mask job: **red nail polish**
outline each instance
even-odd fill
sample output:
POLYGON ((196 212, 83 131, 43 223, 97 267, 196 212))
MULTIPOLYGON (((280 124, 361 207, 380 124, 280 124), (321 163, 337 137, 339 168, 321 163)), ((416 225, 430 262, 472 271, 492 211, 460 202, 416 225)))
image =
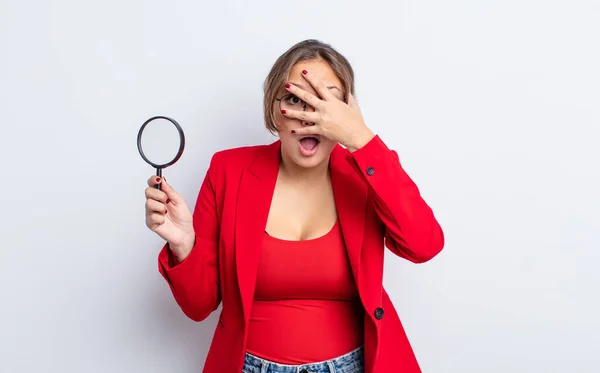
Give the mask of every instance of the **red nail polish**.
POLYGON ((285 87, 288 88, 290 88, 292 86, 288 83, 286 83, 285 87))
POLYGON ((156 181, 157 183, 161 181, 162 180, 158 177, 157 176, 156 181))
POLYGON ((286 110, 281 110, 282 114, 286 114, 286 110))
POLYGON ((307 70, 303 70, 302 72, 305 76, 307 74, 307 70))
POLYGON ((291 133, 294 134, 297 132, 294 130, 292 130, 291 133))

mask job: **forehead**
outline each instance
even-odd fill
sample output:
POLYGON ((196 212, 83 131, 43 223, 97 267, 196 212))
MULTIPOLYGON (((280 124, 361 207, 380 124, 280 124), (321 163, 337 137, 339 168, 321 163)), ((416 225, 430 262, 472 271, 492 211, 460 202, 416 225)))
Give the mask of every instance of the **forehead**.
POLYGON ((323 82, 327 86, 335 86, 342 90, 343 90, 343 84, 337 75, 326 61, 320 60, 299 61, 291 70, 289 76, 289 81, 300 83, 303 85, 310 86, 310 84, 303 77, 302 71, 305 70, 310 71, 315 77, 323 82))

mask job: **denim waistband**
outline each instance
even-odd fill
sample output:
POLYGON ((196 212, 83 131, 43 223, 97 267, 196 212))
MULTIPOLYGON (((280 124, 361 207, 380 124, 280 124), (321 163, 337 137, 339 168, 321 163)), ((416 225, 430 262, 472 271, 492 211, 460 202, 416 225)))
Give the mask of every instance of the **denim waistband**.
POLYGON ((263 359, 246 352, 244 367, 251 370, 252 373, 302 373, 306 372, 311 373, 358 373, 364 371, 364 366, 363 345, 346 354, 329 360, 298 365, 292 365, 282 364, 263 359))

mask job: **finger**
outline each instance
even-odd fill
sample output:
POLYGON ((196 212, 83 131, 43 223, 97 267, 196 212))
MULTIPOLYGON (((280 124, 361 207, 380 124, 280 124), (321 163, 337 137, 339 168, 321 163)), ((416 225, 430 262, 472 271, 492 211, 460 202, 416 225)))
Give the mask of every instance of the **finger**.
POLYGON ((330 90, 330 89, 326 87, 324 83, 314 75, 307 71, 308 70, 303 70, 303 76, 311 85, 318 93, 321 98, 325 100, 337 99, 330 90))
POLYGON ((308 122, 313 123, 318 123, 320 118, 320 114, 318 112, 314 112, 293 110, 282 110, 282 113, 285 117, 293 119, 299 119, 299 120, 308 122))
POLYGON ((157 201, 153 199, 147 199, 146 202, 146 207, 147 213, 151 214, 152 213, 163 213, 161 214, 167 213, 167 209, 165 204, 159 201, 157 201))
POLYGON ((324 135, 320 126, 314 125, 316 126, 311 126, 303 127, 298 129, 292 130, 292 134, 299 135, 297 136, 318 135, 324 135))
POLYGON ((285 87, 287 91, 288 91, 305 102, 309 105, 316 109, 321 108, 323 103, 321 99, 310 93, 293 84, 287 83, 285 87))
POLYGON ((147 188, 146 187, 145 193, 146 199, 152 199, 159 202, 163 203, 167 203, 168 197, 163 191, 157 189, 152 186, 147 188))
POLYGON ((147 218, 147 226, 151 228, 154 228, 164 223, 165 221, 165 216, 161 214, 155 213, 154 214, 148 215, 147 218))
POLYGON ((148 186, 150 187, 154 187, 161 182, 161 178, 155 175, 152 175, 147 181, 148 186))
POLYGON ((179 203, 185 202, 182 196, 172 188, 165 178, 163 178, 162 181, 162 190, 166 195, 170 201, 171 202, 176 205, 179 203))

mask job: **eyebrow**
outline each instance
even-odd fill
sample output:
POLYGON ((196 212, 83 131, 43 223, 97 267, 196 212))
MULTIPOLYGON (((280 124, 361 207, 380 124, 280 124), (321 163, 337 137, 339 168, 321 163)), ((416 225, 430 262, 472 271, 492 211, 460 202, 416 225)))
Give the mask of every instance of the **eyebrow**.
MULTIPOLYGON (((306 89, 304 85, 298 83, 290 82, 289 83, 298 87, 304 90, 306 89)), ((341 89, 334 85, 330 85, 332 86, 327 86, 328 89, 332 89, 334 88, 341 92, 341 89)))

